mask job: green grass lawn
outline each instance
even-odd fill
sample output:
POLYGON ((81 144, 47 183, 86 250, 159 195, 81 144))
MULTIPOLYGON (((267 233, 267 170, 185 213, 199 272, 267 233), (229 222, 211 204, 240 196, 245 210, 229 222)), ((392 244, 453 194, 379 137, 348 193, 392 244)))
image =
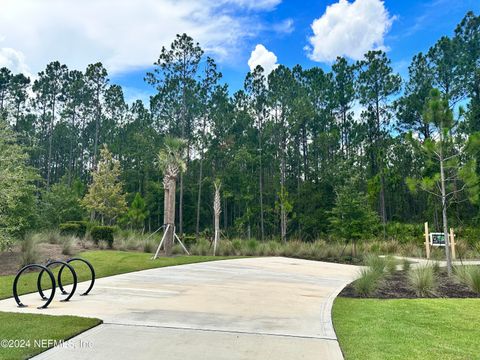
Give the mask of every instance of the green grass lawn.
POLYGON ((445 360, 450 359, 480 359, 480 299, 400 299, 388 300, 336 298, 333 310, 333 319, 336 332, 346 360, 360 359, 365 360, 376 359, 380 360, 399 359, 445 360))
MULTIPOLYGON (((202 262, 226 259, 230 259, 233 257, 207 256, 183 256, 151 260, 152 254, 136 252, 113 251, 107 250, 100 250, 98 251, 89 251, 78 254, 78 256, 86 259, 91 262, 95 270, 97 278, 136 271, 148 269, 202 262)), ((18 286, 18 290, 19 294, 23 294, 37 291, 36 284, 38 273, 28 273, 21 276, 18 286)), ((0 299, 12 297, 12 288, 14 275, 9 275, 5 276, 0 276, 0 299)), ((90 271, 85 264, 76 261, 74 265, 79 281, 90 280, 90 271)), ((69 270, 65 269, 62 275, 62 283, 67 284, 72 282, 69 270)), ((49 287, 50 281, 47 274, 44 274, 42 283, 45 289, 49 287)), ((55 275, 59 268, 57 267, 54 271, 55 275)))
POLYGON ((0 312, 0 359, 5 360, 14 360, 27 359, 34 355, 47 350, 49 342, 68 339, 76 335, 101 323, 98 319, 69 316, 55 316, 26 314, 10 313, 0 312), (10 343, 7 347, 3 342, 10 339, 10 343))

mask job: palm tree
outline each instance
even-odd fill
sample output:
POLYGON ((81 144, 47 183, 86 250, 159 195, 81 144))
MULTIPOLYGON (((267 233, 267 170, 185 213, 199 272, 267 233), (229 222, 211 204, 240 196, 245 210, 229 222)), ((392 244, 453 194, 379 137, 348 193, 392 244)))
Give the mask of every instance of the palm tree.
POLYGON ((184 152, 186 144, 185 139, 166 137, 164 141, 164 148, 159 151, 158 158, 158 163, 160 170, 163 174, 164 196, 164 224, 166 227, 166 232, 164 242, 166 256, 170 256, 172 252, 174 237, 176 190, 176 181, 179 174, 186 171, 186 163, 184 159, 184 152))

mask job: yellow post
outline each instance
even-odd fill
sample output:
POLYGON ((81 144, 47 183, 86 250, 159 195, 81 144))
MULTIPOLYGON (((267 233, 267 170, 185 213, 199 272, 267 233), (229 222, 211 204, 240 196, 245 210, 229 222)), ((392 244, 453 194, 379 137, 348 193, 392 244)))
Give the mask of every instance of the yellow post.
POLYGON ((450 228, 450 239, 451 249, 452 259, 456 259, 455 245, 455 238, 453 230, 453 228, 450 228))
POLYGON ((425 222, 425 239, 426 255, 427 259, 430 259, 430 250, 429 237, 429 233, 428 222, 425 222))

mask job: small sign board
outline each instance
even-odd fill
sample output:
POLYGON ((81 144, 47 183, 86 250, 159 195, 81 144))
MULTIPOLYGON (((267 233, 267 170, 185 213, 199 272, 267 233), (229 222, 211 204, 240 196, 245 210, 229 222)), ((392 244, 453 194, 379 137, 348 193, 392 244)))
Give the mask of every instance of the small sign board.
POLYGON ((431 246, 444 247, 445 245, 445 238, 444 233, 431 233, 429 234, 430 238, 430 244, 431 246))

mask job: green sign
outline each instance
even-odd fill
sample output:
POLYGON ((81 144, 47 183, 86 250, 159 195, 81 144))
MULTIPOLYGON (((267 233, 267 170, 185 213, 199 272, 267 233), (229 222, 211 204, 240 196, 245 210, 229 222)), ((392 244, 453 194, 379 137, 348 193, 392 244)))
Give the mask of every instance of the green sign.
POLYGON ((433 246, 445 246, 445 238, 444 233, 430 233, 430 244, 433 246))

